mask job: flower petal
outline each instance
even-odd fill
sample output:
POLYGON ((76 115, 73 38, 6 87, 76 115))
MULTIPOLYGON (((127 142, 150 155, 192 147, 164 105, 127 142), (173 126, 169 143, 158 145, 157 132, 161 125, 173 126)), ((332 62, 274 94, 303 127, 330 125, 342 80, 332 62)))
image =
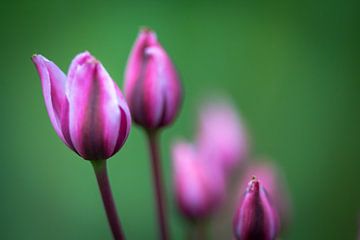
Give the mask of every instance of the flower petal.
POLYGON ((179 78, 177 73, 175 67, 167 54, 161 46, 158 43, 157 45, 150 47, 146 49, 146 54, 152 57, 152 61, 149 61, 149 77, 150 81, 158 85, 148 89, 153 89, 153 91, 149 91, 148 99, 154 99, 153 102, 148 103, 159 107, 158 112, 154 112, 153 121, 159 123, 159 125, 163 126, 167 125, 172 122, 176 115, 181 104, 182 94, 182 90, 179 78))
POLYGON ((203 154, 213 158, 217 158, 221 166, 228 172, 241 163, 243 163, 246 159, 249 147, 248 140, 248 135, 244 123, 237 113, 235 108, 230 102, 223 99, 213 100, 207 100, 201 108, 199 116, 199 130, 197 134, 197 143, 203 154))
POLYGON ((269 197, 266 191, 259 181, 254 177, 250 182, 234 218, 234 232, 236 239, 246 240, 259 239, 270 240, 274 240, 277 234, 278 218, 276 211, 271 204, 269 197))
POLYGON ((225 195, 225 182, 223 176, 220 171, 210 164, 204 161, 198 153, 193 145, 184 142, 180 142, 175 144, 172 151, 174 164, 174 175, 175 191, 178 204, 182 212, 188 217, 193 219, 196 218, 202 218, 208 216, 219 206, 225 195))
POLYGON ((75 56, 75 57, 72 61, 69 68, 68 73, 68 77, 69 79, 73 79, 77 69, 79 67, 85 63, 93 58, 89 52, 87 51, 84 52, 79 54, 75 56))
POLYGON ((140 31, 140 32, 133 47, 129 56, 128 62, 126 67, 125 76, 125 87, 124 91, 127 99, 133 99, 132 95, 139 79, 143 65, 143 60, 145 53, 145 48, 150 45, 156 42, 156 34, 150 30, 144 29, 146 30, 140 31))
POLYGON ((65 139, 61 130, 61 120, 62 109, 65 98, 65 92, 66 76, 55 64, 44 57, 40 55, 35 55, 31 58, 36 67, 40 77, 42 84, 42 88, 46 106, 49 117, 54 128, 56 132, 65 144, 69 145, 65 139))
POLYGON ((193 147, 189 144, 179 143, 174 146, 173 150, 174 172, 174 178, 176 198, 179 206, 183 213, 187 216, 191 218, 196 218, 201 217, 209 213, 209 207, 211 200, 209 195, 204 181, 202 175, 201 168, 199 168, 199 162, 197 162, 195 153, 193 147))
POLYGON ((164 126, 170 124, 175 117, 179 109, 181 102, 181 86, 175 68, 166 52, 157 40, 154 32, 147 29, 140 32, 129 58, 125 76, 125 91, 133 117, 135 122, 147 128, 155 128, 164 126))
POLYGON ((69 83, 67 89, 69 104, 69 128, 72 141, 76 149, 83 158, 91 160, 104 159, 108 159, 114 152, 115 147, 118 138, 120 125, 120 110, 118 106, 117 96, 114 84, 115 84, 101 64, 94 57, 85 57, 85 61, 75 62, 72 66, 72 70, 69 71, 69 83))
POLYGON ((120 90, 116 84, 115 85, 116 93, 117 97, 118 105, 120 112, 120 125, 118 134, 118 138, 115 146, 113 154, 114 154, 122 147, 126 140, 129 134, 131 126, 131 116, 130 111, 124 97, 123 96, 120 90))

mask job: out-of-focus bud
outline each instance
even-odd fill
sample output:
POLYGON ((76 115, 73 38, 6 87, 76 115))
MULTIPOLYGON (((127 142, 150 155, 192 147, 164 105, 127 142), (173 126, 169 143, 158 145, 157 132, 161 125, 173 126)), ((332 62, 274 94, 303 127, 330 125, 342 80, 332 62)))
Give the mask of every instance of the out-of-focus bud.
POLYGON ((291 222, 292 216, 292 211, 290 198, 287 187, 286 183, 285 178, 280 170, 276 165, 270 162, 261 161, 261 162, 254 163, 247 167, 242 181, 242 185, 241 189, 246 189, 246 180, 251 176, 255 175, 259 180, 260 178, 264 187, 273 201, 273 206, 276 208, 280 218, 281 226, 281 232, 287 229, 291 222))
POLYGON ((209 159, 214 159, 218 160, 223 169, 227 172, 246 159, 248 152, 248 140, 246 130, 234 107, 229 102, 224 99, 218 99, 220 100, 208 102, 201 107, 199 122, 199 129, 197 137, 197 145, 202 154, 209 159))
POLYGON ((276 239, 278 232, 278 218, 276 210, 272 205, 268 195, 264 187, 260 181, 254 176, 249 183, 245 193, 244 193, 234 217, 233 224, 234 234, 237 240, 272 240, 276 239))
POLYGON ((139 34, 128 59, 125 75, 125 82, 124 86, 125 96, 129 104, 130 110, 133 118, 136 123, 145 128, 150 129, 159 128, 171 124, 179 111, 182 99, 182 93, 180 81, 174 65, 166 52, 158 41, 155 33, 149 29, 142 29, 139 34))
POLYGON ((216 166, 210 163, 206 163, 196 151, 193 145, 183 142, 179 142, 174 145, 172 152, 174 173, 175 195, 179 208, 184 215, 190 219, 198 219, 205 218, 215 211, 224 197, 225 191, 225 185, 224 176, 221 170, 217 169, 216 166))
POLYGON ((32 59, 38 71, 42 84, 42 88, 46 106, 51 122, 55 130, 58 135, 66 145, 86 160, 101 160, 109 158, 119 150, 123 145, 129 134, 131 123, 130 113, 126 102, 115 82, 113 81, 101 63, 92 56, 87 51, 76 56, 72 62, 67 76, 52 62, 40 55, 34 55, 32 59))

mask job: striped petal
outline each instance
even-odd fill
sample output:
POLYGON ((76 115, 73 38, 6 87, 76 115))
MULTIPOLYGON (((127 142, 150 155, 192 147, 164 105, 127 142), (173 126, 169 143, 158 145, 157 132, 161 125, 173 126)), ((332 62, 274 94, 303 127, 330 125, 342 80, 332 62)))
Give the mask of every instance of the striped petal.
POLYGON ((77 152, 84 158, 89 160, 106 159, 113 155, 119 134, 121 113, 119 106, 117 93, 116 92, 115 84, 109 75, 100 63, 94 58, 85 54, 83 58, 75 59, 69 71, 69 76, 67 88, 67 95, 69 102, 69 128, 71 139, 77 152))
POLYGON ((170 124, 174 119, 180 107, 181 101, 181 86, 175 68, 166 52, 157 40, 154 32, 147 29, 141 31, 129 57, 125 75, 125 91, 133 117, 135 122, 147 128, 155 128, 164 126, 170 124))
POLYGON ((141 71, 143 67, 143 60, 145 53, 146 48, 151 45, 156 44, 157 40, 156 34, 146 29, 140 32, 131 52, 128 61, 125 73, 125 87, 124 91, 127 98, 132 98, 132 94, 135 87, 137 81, 141 75, 141 71))
POLYGON ((113 154, 115 154, 124 144, 129 134, 131 126, 131 116, 130 111, 126 102, 126 101, 117 85, 115 84, 116 95, 117 97, 118 105, 120 112, 120 120, 118 136, 115 147, 114 148, 113 154))
POLYGON ((234 218, 234 232, 236 239, 241 240, 252 240, 256 239, 269 240, 275 240, 277 233, 277 225, 278 218, 276 212, 271 204, 268 196, 266 191, 259 181, 255 177, 250 182, 234 218))
POLYGON ((171 123, 175 117, 181 104, 181 87, 175 68, 166 53, 160 45, 150 47, 145 50, 147 58, 148 58, 143 89, 145 98, 143 102, 147 105, 145 108, 147 119, 152 125, 154 127, 165 126, 171 123))
MULTIPOLYGON (((281 226, 278 226, 279 231, 285 231, 287 227, 291 223, 292 219, 292 209, 291 198, 287 187, 286 180, 283 173, 279 167, 273 163, 269 161, 258 161, 249 165, 244 173, 244 178, 247 178, 253 175, 260 179, 264 187, 271 198, 274 206, 276 209, 279 215, 281 223, 281 226)), ((246 188, 246 181, 242 179, 241 186, 242 192, 244 192, 246 188)))

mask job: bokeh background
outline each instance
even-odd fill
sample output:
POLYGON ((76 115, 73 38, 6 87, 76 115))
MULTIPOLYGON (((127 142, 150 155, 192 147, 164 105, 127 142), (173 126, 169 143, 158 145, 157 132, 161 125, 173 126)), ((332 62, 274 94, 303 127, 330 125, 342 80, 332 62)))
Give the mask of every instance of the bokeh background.
MULTIPOLYGON (((125 63, 140 26, 149 26, 156 30, 160 39, 181 72, 186 97, 181 114, 174 126, 164 131, 162 143, 173 235, 175 239, 184 239, 185 224, 177 214, 171 195, 171 165, 169 150, 171 142, 179 136, 190 138, 195 130, 196 114, 199 100, 210 92, 219 91, 230 95, 246 120, 251 135, 253 156, 264 155, 271 157, 285 172, 293 200, 294 210, 294 223, 286 239, 298 240, 309 239, 355 239, 360 211, 360 169, 359 148, 360 124, 359 31, 360 27, 359 0, 317 1, 198 1, 88 1, 3 0, 1 4, 0 24, 1 28, 0 49, 1 122, 0 207, 0 239, 111 239, 101 201, 90 164, 77 156, 63 145, 52 128, 45 109, 38 76, 30 59, 33 53, 40 53, 52 60, 66 72, 71 59, 80 51, 88 50, 101 60, 115 80, 122 86, 125 63)), ((117 205, 128 239, 157 239, 147 148, 141 131, 134 126, 126 145, 109 163, 110 176, 117 205)))

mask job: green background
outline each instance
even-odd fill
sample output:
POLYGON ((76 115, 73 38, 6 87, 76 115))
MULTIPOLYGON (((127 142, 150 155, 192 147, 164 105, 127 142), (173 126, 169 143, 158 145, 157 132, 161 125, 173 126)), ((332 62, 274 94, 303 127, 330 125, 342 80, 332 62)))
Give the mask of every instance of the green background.
MULTIPOLYGON (((40 53, 52 60, 66 72, 71 59, 79 52, 89 50, 102 62, 116 81, 122 86, 125 63, 140 26, 149 26, 156 30, 160 40, 175 62, 181 74, 185 90, 185 100, 181 114, 174 125, 163 133, 162 143, 172 222, 172 233, 175 239, 184 239, 184 225, 172 203, 169 146, 177 136, 191 138, 195 128, 197 107, 200 98, 218 90, 231 96, 246 120, 251 134, 253 156, 266 155, 278 163, 286 174, 294 206, 294 223, 286 239, 300 240, 309 239, 355 239, 360 208, 360 174, 359 147, 360 125, 359 32, 360 26, 359 1, 235 1, 231 2, 191 1, 80 1, 1 1, 1 40, 0 103, 1 108, 0 223, 0 239, 111 239, 91 165, 66 148, 56 135, 46 113, 38 76, 30 59, 33 53, 40 53)), ((126 144, 116 156, 109 160, 109 170, 116 202, 128 239, 157 239, 146 143, 142 132, 134 126, 126 144)))

